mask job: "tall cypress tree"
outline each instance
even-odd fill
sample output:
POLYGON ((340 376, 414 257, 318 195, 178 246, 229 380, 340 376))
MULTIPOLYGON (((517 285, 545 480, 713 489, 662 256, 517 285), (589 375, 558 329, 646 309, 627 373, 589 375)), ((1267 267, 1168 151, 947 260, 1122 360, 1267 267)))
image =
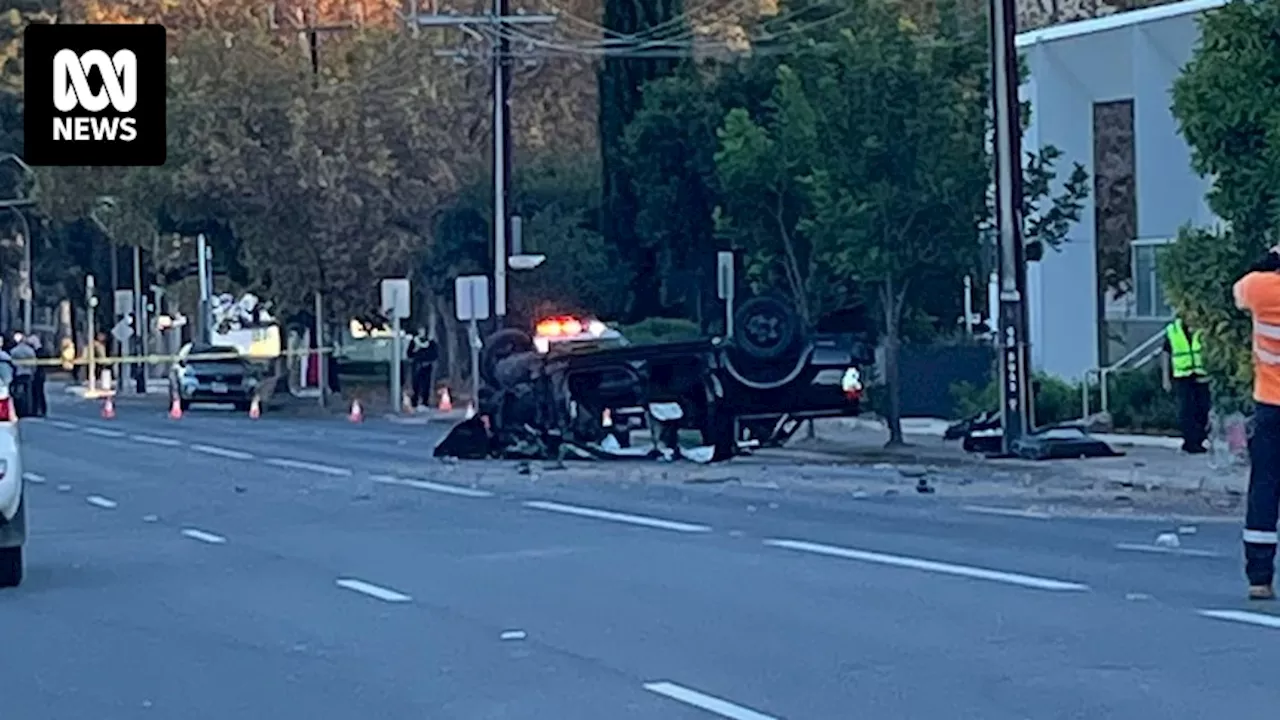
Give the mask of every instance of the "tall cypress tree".
MULTIPOLYGON (((653 32, 640 38, 643 47, 630 57, 623 49, 606 58, 599 76, 599 127, 602 158, 603 192, 601 227, 605 238, 616 246, 632 273, 630 315, 637 319, 660 312, 661 304, 657 249, 636 236, 637 205, 635 189, 628 169, 624 137, 625 129, 642 105, 642 87, 648 81, 671 74, 680 61, 673 57, 645 57, 643 52, 655 50, 656 41, 682 34, 687 24, 677 19, 683 11, 682 0, 604 0, 604 25, 611 31, 628 37, 656 28, 653 32)), ((678 50, 674 45, 667 50, 678 50)))

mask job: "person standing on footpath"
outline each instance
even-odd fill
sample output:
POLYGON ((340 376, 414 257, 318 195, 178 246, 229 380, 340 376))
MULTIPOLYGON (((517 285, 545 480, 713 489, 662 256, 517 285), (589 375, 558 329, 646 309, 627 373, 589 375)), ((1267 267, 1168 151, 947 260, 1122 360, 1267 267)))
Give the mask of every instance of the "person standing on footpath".
POLYGON ((1245 527, 1243 534, 1246 574, 1249 585, 1248 597, 1257 600, 1275 599, 1273 584, 1277 543, 1277 517, 1280 512, 1280 245, 1276 245, 1233 288, 1236 306, 1251 313, 1253 322, 1252 345, 1255 407, 1252 432, 1249 439, 1250 469, 1245 527))
POLYGON ((1183 440, 1182 451, 1193 454, 1207 453, 1205 442, 1208 437, 1209 414, 1211 409, 1211 399, 1208 375, 1204 364, 1202 331, 1191 327, 1183 318, 1177 318, 1166 326, 1162 360, 1163 385, 1166 391, 1175 390, 1179 407, 1179 425, 1183 440))
POLYGON ((52 356, 39 335, 32 335, 27 338, 36 353, 37 364, 34 369, 31 393, 31 414, 38 417, 47 417, 47 398, 45 386, 48 366, 52 360, 52 356))
POLYGON ((36 366, 36 353, 28 338, 15 335, 15 341, 10 353, 11 358, 15 366, 14 373, 14 383, 16 391, 13 395, 18 416, 26 417, 34 414, 33 389, 36 366))

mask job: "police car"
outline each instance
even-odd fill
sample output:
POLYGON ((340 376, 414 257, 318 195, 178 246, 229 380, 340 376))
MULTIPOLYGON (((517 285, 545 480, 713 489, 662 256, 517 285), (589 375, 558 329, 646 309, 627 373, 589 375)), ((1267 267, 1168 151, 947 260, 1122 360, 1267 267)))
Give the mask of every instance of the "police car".
POLYGON ((626 346, 628 343, 621 333, 596 319, 589 319, 566 315, 547 317, 537 323, 533 340, 538 353, 546 354, 555 351, 581 352, 626 346))

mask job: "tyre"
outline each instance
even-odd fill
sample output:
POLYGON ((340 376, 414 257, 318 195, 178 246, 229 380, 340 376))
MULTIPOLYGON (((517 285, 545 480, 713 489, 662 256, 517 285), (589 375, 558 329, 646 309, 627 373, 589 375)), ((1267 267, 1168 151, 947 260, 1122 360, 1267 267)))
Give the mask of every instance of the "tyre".
POLYGON ((620 448, 626 449, 632 446, 630 431, 624 430, 616 430, 612 433, 620 448))
POLYGON ((498 387, 496 372, 498 363, 504 359, 516 354, 534 351, 534 344, 532 338, 526 333, 520 330, 512 328, 507 328, 498 331, 489 336, 484 343, 480 358, 481 372, 481 377, 485 382, 498 387))
POLYGON ((778 358, 798 343, 802 334, 801 322, 795 311, 784 301, 769 296, 756 296, 742 304, 735 316, 734 346, 749 358, 762 361, 778 358))
POLYGON ((180 409, 185 413, 190 409, 191 405, 191 401, 187 399, 180 399, 179 402, 180 409))
POLYGON ((244 413, 249 411, 251 406, 251 402, 245 401, 239 401, 235 403, 235 407, 236 411, 244 413))
POLYGON ((24 572, 23 553, 23 546, 0 548, 0 588, 9 587, 16 587, 21 584, 24 572))

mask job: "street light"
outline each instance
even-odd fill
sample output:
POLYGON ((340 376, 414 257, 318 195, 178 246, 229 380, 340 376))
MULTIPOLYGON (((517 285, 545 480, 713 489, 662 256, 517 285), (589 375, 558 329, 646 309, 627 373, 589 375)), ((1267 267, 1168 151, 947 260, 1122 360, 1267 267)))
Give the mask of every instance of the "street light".
MULTIPOLYGON (((34 205, 34 201, 24 198, 0 202, 0 206, 11 210, 18 218, 22 228, 23 259, 19 274, 21 282, 20 295, 23 305, 23 335, 30 335, 32 328, 33 285, 31 281, 32 263, 32 237, 29 225, 24 212, 18 208, 34 205)), ((0 162, 14 162, 34 183, 38 183, 38 177, 31 166, 14 153, 6 153, 0 156, 0 162)))

